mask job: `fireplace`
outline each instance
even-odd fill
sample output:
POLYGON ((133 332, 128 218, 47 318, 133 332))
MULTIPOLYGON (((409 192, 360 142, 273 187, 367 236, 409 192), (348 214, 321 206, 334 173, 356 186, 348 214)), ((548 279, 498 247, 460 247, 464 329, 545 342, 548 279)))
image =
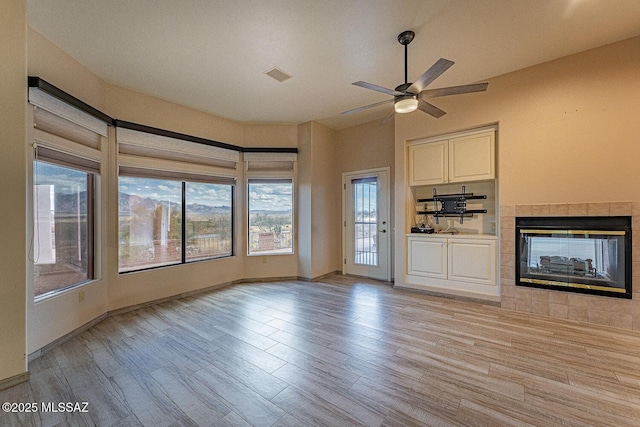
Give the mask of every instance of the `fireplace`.
POLYGON ((608 296, 631 299, 632 295, 631 267, 632 263, 631 217, 516 217, 516 285, 608 296))

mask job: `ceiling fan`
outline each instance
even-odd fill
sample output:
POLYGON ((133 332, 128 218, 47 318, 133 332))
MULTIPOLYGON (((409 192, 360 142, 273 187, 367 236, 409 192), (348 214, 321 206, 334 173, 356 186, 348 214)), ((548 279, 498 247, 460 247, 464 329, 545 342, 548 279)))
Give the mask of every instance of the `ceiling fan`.
POLYGON ((394 101, 394 107, 385 118, 381 124, 385 124, 392 118, 395 113, 408 113, 418 109, 436 118, 442 117, 446 112, 425 100, 426 97, 436 97, 486 91, 488 82, 434 89, 424 89, 453 65, 453 61, 441 58, 434 64, 413 83, 407 82, 408 46, 416 35, 413 31, 407 30, 399 34, 397 38, 400 44, 405 47, 405 83, 398 86, 393 90, 362 81, 353 82, 354 85, 373 90, 393 96, 394 98, 342 112, 341 114, 350 114, 381 105, 394 101))

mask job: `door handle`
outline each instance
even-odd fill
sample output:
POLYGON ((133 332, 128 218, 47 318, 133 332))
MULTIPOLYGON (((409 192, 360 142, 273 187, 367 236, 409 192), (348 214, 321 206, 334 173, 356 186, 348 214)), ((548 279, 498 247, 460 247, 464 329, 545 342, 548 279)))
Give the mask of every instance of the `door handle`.
POLYGON ((385 233, 387 232, 385 231, 387 230, 383 229, 381 230, 380 231, 380 232, 385 233))

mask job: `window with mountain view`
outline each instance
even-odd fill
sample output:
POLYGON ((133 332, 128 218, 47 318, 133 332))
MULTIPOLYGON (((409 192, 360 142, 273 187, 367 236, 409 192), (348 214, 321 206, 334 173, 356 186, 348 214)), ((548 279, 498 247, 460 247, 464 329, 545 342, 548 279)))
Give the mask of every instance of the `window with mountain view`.
POLYGON ((191 261, 232 255, 232 231, 233 225, 232 214, 232 189, 232 185, 218 184, 196 183, 186 182, 186 189, 186 261, 191 261))
POLYGON ((232 185, 185 182, 181 181, 121 176, 119 180, 119 272, 126 272, 232 255, 232 207, 233 189, 232 185))
POLYGON ((249 218, 248 249, 249 255, 281 254, 293 254, 293 183, 291 179, 282 180, 250 179, 248 186, 248 206, 249 218))
POLYGON ((53 293, 88 281, 93 279, 93 200, 94 174, 42 161, 34 161, 34 222, 32 252, 34 267, 34 297, 40 298, 53 293))

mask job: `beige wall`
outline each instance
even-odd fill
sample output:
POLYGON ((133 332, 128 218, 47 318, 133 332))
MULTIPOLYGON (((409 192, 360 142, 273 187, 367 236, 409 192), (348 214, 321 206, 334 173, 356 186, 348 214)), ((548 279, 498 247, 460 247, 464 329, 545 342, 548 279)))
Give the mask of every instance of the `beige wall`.
POLYGON ((298 125, 284 124, 280 125, 276 124, 254 124, 248 123, 242 125, 242 143, 243 147, 282 147, 293 148, 297 147, 298 141, 298 125))
POLYGON ((0 121, 2 148, 0 159, 0 182, 4 183, 3 200, 0 209, 1 216, 0 231, 4 249, 0 258, 0 388, 5 380, 25 373, 27 368, 26 359, 26 320, 25 291, 26 269, 26 219, 24 214, 26 203, 26 159, 24 146, 26 127, 26 119, 25 115, 27 91, 26 66, 26 2, 18 0, 2 1, 2 12, 0 16, 0 93, 0 121))
POLYGON ((336 132, 316 122, 308 122, 299 126, 298 141, 298 226, 298 276, 307 279, 313 279, 340 269, 341 244, 339 227, 341 215, 340 206, 340 177, 336 167, 336 132))
POLYGON ((339 270, 341 266, 340 262, 341 242, 338 237, 340 232, 339 228, 341 217, 340 200, 341 190, 340 192, 341 178, 336 168, 336 132, 316 122, 312 122, 312 151, 311 155, 312 163, 311 170, 312 178, 311 187, 312 191, 311 208, 311 242, 312 246, 311 279, 339 270))
POLYGON ((393 180, 394 168, 393 162, 394 154, 394 122, 392 121, 385 125, 381 125, 381 119, 371 122, 338 131, 337 133, 336 156, 336 164, 340 173, 386 167, 390 167, 393 180))
POLYGON ((234 145, 242 145, 242 124, 167 101, 131 90, 111 85, 106 85, 105 108, 105 113, 116 119, 132 122, 185 134, 196 136, 234 145))
POLYGON ((311 265, 312 263, 312 246, 311 242, 312 230, 312 181, 313 177, 312 168, 312 122, 307 122, 298 126, 298 170, 296 195, 297 195, 296 205, 297 217, 297 246, 298 250, 297 263, 298 277, 313 278, 311 265))
MULTIPOLYGON (((640 206, 640 169, 636 166, 640 154, 640 102, 640 36, 625 41, 591 50, 492 79, 487 92, 433 99, 435 104, 449 113, 444 118, 435 119, 419 112, 395 117, 396 194, 406 193, 405 141, 498 123, 497 170, 499 185, 498 197, 500 206, 531 205, 565 203, 628 202, 640 206)), ((404 248, 404 235, 410 225, 406 213, 410 210, 399 202, 396 206, 396 226, 395 241, 398 248, 404 248)), ((396 251, 396 272, 404 271, 404 249, 396 251)), ((396 273, 396 282, 403 280, 402 274, 396 273)))
POLYGON ((37 76, 71 94, 97 109, 103 111, 106 106, 106 89, 104 81, 96 76, 78 62, 32 28, 28 26, 28 73, 33 76, 37 76))
MULTIPOLYGON (((337 131, 336 160, 338 174, 386 167, 390 167, 390 224, 395 224, 394 216, 395 194, 394 187, 395 175, 394 152, 394 121, 382 126, 381 119, 368 123, 337 131)), ((390 250, 391 250, 391 277, 394 277, 393 265, 394 251, 393 240, 390 250)), ((345 227, 339 227, 340 239, 344 239, 342 233, 345 227)), ((341 211, 343 207, 341 198, 341 211)))

